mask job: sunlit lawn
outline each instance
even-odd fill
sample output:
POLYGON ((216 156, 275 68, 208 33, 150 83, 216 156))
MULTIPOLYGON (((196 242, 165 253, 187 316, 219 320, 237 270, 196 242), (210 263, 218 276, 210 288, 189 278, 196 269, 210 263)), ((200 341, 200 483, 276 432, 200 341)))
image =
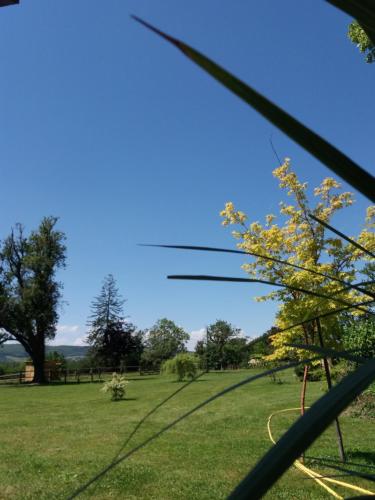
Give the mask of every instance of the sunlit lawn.
MULTIPOLYGON (((0 387, 0 499, 46 499, 65 498, 113 459, 123 442, 142 416, 163 398, 180 386, 168 378, 156 376, 148 377, 131 376, 126 401, 111 402, 108 396, 100 391, 101 384, 91 383, 37 387, 0 387)), ((242 477, 270 446, 266 425, 269 413, 284 408, 299 406, 299 384, 289 372, 281 385, 273 384, 268 378, 257 381, 217 400, 187 419, 118 466, 82 496, 100 499, 115 498, 136 499, 224 499, 242 477)), ((194 405, 223 388, 249 375, 249 370, 207 374, 170 401, 147 421, 128 445, 128 450, 194 405)), ((342 416, 343 433, 349 461, 366 465, 360 469, 368 473, 375 473, 375 426, 373 422, 342 416)), ((305 499, 330 498, 319 486, 298 471, 292 468, 272 490, 266 498, 305 499)), ((337 460, 337 450, 334 431, 330 429, 307 453, 307 457, 324 457, 337 460)), ((273 431, 277 437, 297 415, 286 414, 273 418, 273 431)), ((316 382, 309 385, 308 401, 322 394, 322 383, 316 382)), ((349 476, 338 478, 374 489, 368 481, 354 479, 349 476)), ((316 470, 328 472, 315 462, 313 466, 316 470)), ((338 490, 344 496, 352 496, 350 491, 338 490)), ((331 469, 328 474, 343 474, 331 469)))

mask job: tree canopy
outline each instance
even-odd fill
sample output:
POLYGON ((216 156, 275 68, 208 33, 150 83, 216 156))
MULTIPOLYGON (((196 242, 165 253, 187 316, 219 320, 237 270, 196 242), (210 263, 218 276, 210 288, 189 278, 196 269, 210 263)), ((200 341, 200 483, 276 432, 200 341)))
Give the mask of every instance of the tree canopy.
POLYGON ((196 354, 200 357, 201 365, 208 368, 223 369, 229 366, 234 366, 238 367, 248 362, 248 347, 246 338, 241 337, 241 330, 235 327, 229 322, 222 320, 217 320, 206 328, 206 341, 202 340, 197 342, 195 349, 196 354))
MULTIPOLYGON (((254 278, 265 280, 283 286, 257 299, 260 300, 273 299, 281 302, 276 321, 276 325, 280 330, 305 320, 315 315, 341 308, 343 303, 354 304, 364 299, 364 295, 357 290, 342 284, 352 284, 360 274, 357 262, 361 260, 365 261, 369 259, 366 253, 339 238, 326 235, 325 227, 310 216, 312 215, 327 223, 337 211, 349 206, 354 202, 350 192, 339 192, 340 184, 332 178, 326 178, 313 192, 317 201, 314 207, 310 207, 307 195, 307 183, 302 183, 291 169, 290 159, 286 159, 282 165, 274 170, 273 175, 279 180, 280 186, 293 201, 280 203, 280 211, 282 222, 276 224, 276 216, 272 214, 266 215, 264 225, 257 221, 247 225, 247 217, 244 212, 235 209, 233 203, 229 202, 221 213, 224 225, 236 225, 238 229, 232 233, 238 241, 238 247, 248 252, 257 254, 253 261, 243 265, 243 269, 254 278), (302 290, 323 295, 324 297, 315 296, 302 290), (286 261, 289 265, 284 265, 281 261, 286 261)), ((287 342, 308 342, 312 340, 316 331, 306 326, 274 334, 272 340, 274 351, 270 358, 281 358, 292 355, 294 350, 284 345, 287 342)), ((375 214, 375 207, 368 207, 365 224, 356 241, 372 252, 375 247, 375 235, 370 230, 375 214)), ((337 316, 333 315, 322 321, 327 343, 336 346, 340 340, 337 316)))
POLYGON ((145 362, 155 365, 158 365, 164 361, 175 356, 179 353, 186 352, 186 343, 189 339, 189 334, 182 328, 176 325, 173 321, 166 318, 162 318, 156 322, 154 326, 146 333, 145 350, 142 357, 145 362))
POLYGON ((58 319, 57 309, 61 298, 61 285, 56 278, 57 269, 65 267, 65 237, 64 233, 55 229, 58 219, 54 217, 44 217, 37 230, 31 232, 29 236, 25 235, 24 228, 21 224, 17 224, 8 237, 3 241, 0 252, 0 331, 9 338, 20 342, 32 359, 34 366, 34 382, 44 382, 45 340, 54 338, 58 319))

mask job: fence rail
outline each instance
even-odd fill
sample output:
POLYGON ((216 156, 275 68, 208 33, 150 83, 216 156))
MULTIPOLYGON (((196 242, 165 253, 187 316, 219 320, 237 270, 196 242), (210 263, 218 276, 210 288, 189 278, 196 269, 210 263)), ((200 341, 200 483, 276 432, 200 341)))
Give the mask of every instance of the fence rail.
MULTIPOLYGON (((101 382, 110 377, 114 371, 123 375, 128 374, 138 374, 139 376, 150 375, 156 375, 160 374, 160 369, 156 369, 152 370, 143 368, 137 365, 138 366, 118 367, 96 367, 80 369, 68 369, 46 370, 46 378, 49 383, 63 383, 65 384, 74 382, 78 383, 83 382, 101 382)), ((0 385, 13 384, 26 384, 32 382, 26 379, 27 375, 26 371, 21 371, 17 372, 0 375, 0 385)))
POLYGON ((21 372, 17 372, 0 375, 0 385, 2 384, 21 383, 24 378, 24 373, 22 370, 21 372))

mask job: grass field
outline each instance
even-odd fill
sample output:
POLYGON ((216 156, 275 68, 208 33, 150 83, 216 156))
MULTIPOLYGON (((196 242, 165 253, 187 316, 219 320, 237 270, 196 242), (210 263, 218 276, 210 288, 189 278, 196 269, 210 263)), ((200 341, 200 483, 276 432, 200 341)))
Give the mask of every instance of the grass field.
MULTIPOLYGON (((179 383, 161 376, 131 376, 126 400, 111 403, 108 396, 100 391, 101 383, 86 383, 65 385, 0 387, 0 499, 60 499, 68 497, 70 493, 111 461, 128 435, 142 416, 162 399, 179 387, 179 383)), ((282 385, 273 384, 269 379, 259 380, 217 400, 187 419, 121 464, 81 497, 103 499, 223 499, 270 446, 266 425, 269 413, 284 408, 298 406, 299 384, 290 373, 285 373, 282 385)), ((128 445, 129 449, 196 404, 221 389, 248 376, 250 371, 208 373, 170 401, 146 422, 128 445)), ((375 474, 375 422, 344 416, 341 420, 349 462, 360 464, 356 469, 375 474)), ((330 498, 324 490, 292 467, 266 497, 270 499, 318 499, 330 498)), ((330 428, 306 454, 307 462, 316 470, 335 475, 340 475, 340 479, 374 489, 370 482, 348 476, 342 478, 342 472, 324 468, 319 460, 323 458, 337 460, 337 450, 334 431, 330 428)), ((273 422, 274 436, 279 436, 296 417, 297 413, 276 416, 273 422)), ((321 382, 309 383, 307 402, 311 402, 323 392, 321 382)), ((336 490, 344 496, 352 496, 350 491, 336 490)))

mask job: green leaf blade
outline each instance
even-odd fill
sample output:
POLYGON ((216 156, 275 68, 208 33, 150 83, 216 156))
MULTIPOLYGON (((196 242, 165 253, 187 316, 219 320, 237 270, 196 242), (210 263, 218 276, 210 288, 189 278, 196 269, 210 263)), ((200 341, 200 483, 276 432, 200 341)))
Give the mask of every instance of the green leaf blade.
POLYGON ((161 31, 137 17, 133 16, 135 20, 165 39, 183 52, 187 57, 198 65, 229 90, 243 100, 271 122, 297 143, 327 166, 338 175, 371 200, 375 202, 375 182, 374 177, 335 147, 255 90, 237 78, 220 66, 196 50, 179 40, 161 31))
POLYGON ((326 429, 353 400, 365 389, 370 385, 375 378, 375 360, 371 360, 357 369, 355 373, 351 374, 322 397, 301 417, 294 423, 271 450, 267 453, 241 482, 228 498, 232 500, 253 499, 261 498, 293 463, 326 429))

